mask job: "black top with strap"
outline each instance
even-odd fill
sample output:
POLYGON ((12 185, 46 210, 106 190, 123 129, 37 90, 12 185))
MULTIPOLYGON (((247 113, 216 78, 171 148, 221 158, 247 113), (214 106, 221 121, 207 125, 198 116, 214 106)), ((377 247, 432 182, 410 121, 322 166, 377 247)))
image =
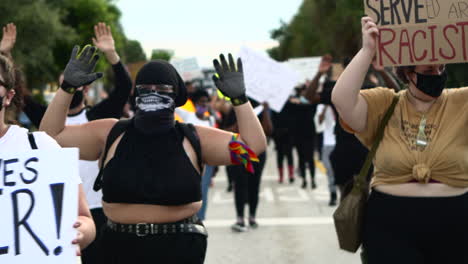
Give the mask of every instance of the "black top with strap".
POLYGON ((133 124, 133 119, 119 121, 112 129, 107 139, 104 155, 101 164, 101 169, 94 186, 95 190, 103 189, 103 201, 110 203, 121 203, 167 205, 182 205, 201 200, 201 176, 194 167, 183 146, 183 141, 186 136, 196 153, 199 165, 201 169, 201 146, 195 128, 190 124, 183 124, 176 122, 175 127, 165 134, 153 135, 146 135, 137 130, 133 124), (114 157, 108 161, 105 167, 103 165, 109 149, 112 144, 123 132, 125 132, 115 151, 114 157))

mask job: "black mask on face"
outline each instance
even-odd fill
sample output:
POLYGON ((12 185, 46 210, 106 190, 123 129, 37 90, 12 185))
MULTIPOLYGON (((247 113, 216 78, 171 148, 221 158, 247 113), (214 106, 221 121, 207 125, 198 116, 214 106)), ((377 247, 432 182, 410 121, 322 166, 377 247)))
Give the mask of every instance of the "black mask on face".
POLYGON ((70 104, 69 109, 71 109, 75 108, 80 105, 83 101, 84 97, 83 91, 81 90, 74 92, 73 98, 70 104))
POLYGON ((440 75, 428 75, 417 73, 417 82, 415 83, 410 79, 416 87, 418 89, 425 94, 432 97, 439 97, 445 87, 446 82, 448 77, 446 71, 445 71, 440 75))
POLYGON ((146 64, 141 68, 136 77, 135 85, 171 85, 174 89, 174 93, 166 93, 156 92, 141 94, 136 89, 136 111, 134 119, 134 123, 136 128, 143 133, 147 134, 162 133, 169 131, 174 127, 174 113, 175 107, 184 105, 187 99, 187 93, 185 85, 182 79, 173 66, 166 61, 156 60, 146 64))
POLYGON ((160 134, 168 131, 174 127, 175 94, 166 94, 155 92, 139 95, 136 98, 136 112, 134 120, 135 127, 141 132, 145 134, 160 134))

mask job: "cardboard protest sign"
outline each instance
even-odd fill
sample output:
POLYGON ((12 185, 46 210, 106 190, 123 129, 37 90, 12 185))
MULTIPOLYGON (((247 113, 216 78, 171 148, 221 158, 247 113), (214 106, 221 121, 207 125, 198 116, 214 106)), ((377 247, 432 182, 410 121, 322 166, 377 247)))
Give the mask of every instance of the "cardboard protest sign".
POLYGON ((467 40, 468 30, 468 0, 364 0, 365 12, 368 16, 372 17, 379 27, 378 48, 377 55, 379 64, 386 66, 403 65, 438 64, 468 62, 467 40))
POLYGON ((295 85, 297 85, 299 81, 299 75, 287 66, 276 61, 264 55, 245 47, 242 47, 240 53, 243 65, 244 79, 247 95, 260 103, 267 102, 272 110, 279 112, 281 111, 295 85))
POLYGON ((76 263, 76 245, 71 244, 72 240, 76 238, 77 232, 73 227, 78 215, 78 186, 79 182, 78 169, 78 149, 50 149, 46 150, 37 150, 21 153, 10 152, 5 156, 0 156, 0 207, 2 211, 0 219, 0 263, 38 263, 59 264, 76 263))
POLYGON ((175 59, 170 62, 176 69, 181 76, 184 81, 189 81, 196 78, 203 78, 203 73, 201 68, 198 63, 197 59, 194 57, 190 58, 182 59, 175 59))

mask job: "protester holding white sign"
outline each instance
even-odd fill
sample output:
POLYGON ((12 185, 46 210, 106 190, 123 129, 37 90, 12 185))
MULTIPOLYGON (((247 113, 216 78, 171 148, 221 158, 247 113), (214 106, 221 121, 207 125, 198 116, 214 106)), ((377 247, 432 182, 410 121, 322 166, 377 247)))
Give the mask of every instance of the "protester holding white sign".
MULTIPOLYGON (((332 100, 338 111, 342 120, 367 148, 380 141, 374 159, 374 174, 370 185, 372 191, 366 205, 365 218, 361 223, 363 232, 363 247, 368 264, 413 263, 468 263, 468 229, 465 225, 468 221, 468 161, 465 156, 468 151, 468 143, 466 136, 468 113, 468 88, 446 89, 447 72, 444 64, 431 64, 401 67, 397 70, 408 88, 397 93, 393 90, 384 88, 360 90, 366 73, 376 53, 380 31, 373 19, 365 16, 362 20, 363 46, 339 78, 332 93, 332 100), (383 130, 378 129, 387 112, 390 118, 383 130), (383 137, 377 137, 378 131, 383 131, 383 137), (393 113, 390 105, 395 106, 393 113)), ((415 47, 414 53, 421 54, 423 47, 415 47)), ((405 30, 405 24, 400 29, 405 30)))
POLYGON ((95 229, 78 174, 78 154, 76 149, 61 150, 56 141, 43 132, 30 133, 25 129, 15 125, 7 125, 4 120, 7 110, 20 99, 15 96, 15 82, 13 64, 4 56, 0 54, 0 195, 0 207, 2 211, 0 222, 0 263, 75 263, 77 254, 94 240, 95 234, 95 229), (39 151, 30 151, 37 148, 39 151))

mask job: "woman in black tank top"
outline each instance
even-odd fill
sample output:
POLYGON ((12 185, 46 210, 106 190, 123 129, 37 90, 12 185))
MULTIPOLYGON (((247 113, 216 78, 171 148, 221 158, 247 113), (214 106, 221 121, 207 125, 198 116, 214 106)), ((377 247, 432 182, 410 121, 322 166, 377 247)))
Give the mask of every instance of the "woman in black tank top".
MULTIPOLYGON (((136 78, 136 116, 131 120, 117 123, 115 119, 98 120, 77 126, 65 126, 65 113, 73 95, 74 88, 93 81, 102 75, 93 72, 96 59, 93 47, 85 47, 81 55, 77 57, 78 49, 76 46, 64 73, 65 79, 47 111, 40 127, 54 137, 63 146, 80 148, 81 159, 95 160, 101 156, 104 169, 101 171, 103 192, 103 208, 109 220, 101 240, 102 263, 203 263, 206 250, 206 231, 202 223, 194 216, 201 206, 200 179, 203 164, 216 165, 226 165, 247 161, 247 169, 251 168, 254 153, 261 154, 266 148, 266 139, 261 126, 245 94, 241 60, 236 64, 231 55, 228 62, 222 54, 214 63, 218 76, 213 78, 217 86, 233 103, 241 136, 209 127, 194 126, 193 130, 187 129, 187 125, 176 123, 174 119, 174 109, 187 101, 186 87, 176 70, 166 61, 152 61, 143 66, 136 78), (251 155, 243 161, 238 149, 251 150, 251 155), (120 131, 116 137, 115 131, 120 131)), ((94 186, 99 187, 100 181, 94 186)))

